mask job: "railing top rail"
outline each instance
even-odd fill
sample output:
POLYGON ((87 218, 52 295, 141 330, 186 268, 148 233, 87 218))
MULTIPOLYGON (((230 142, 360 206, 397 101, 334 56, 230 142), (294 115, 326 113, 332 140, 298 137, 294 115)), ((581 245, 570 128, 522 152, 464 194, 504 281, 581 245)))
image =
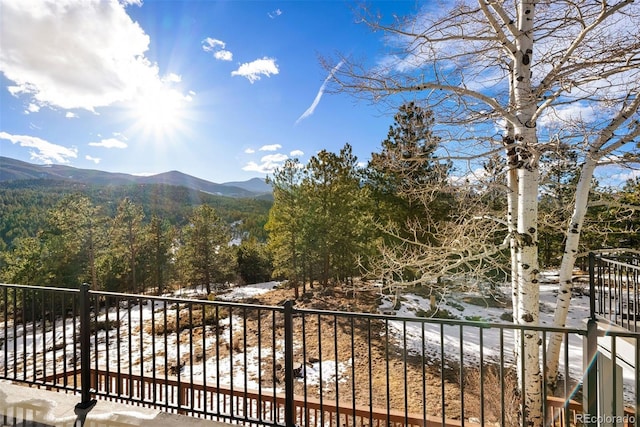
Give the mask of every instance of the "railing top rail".
POLYGON ((329 315, 334 315, 342 317, 353 317, 363 319, 367 318, 380 320, 416 322, 435 324, 440 324, 448 326, 469 326, 487 329, 505 329, 529 331, 531 330, 548 332, 571 333, 586 335, 586 329, 562 327, 557 327, 541 325, 524 325, 507 322, 503 323, 452 319, 431 318, 417 317, 403 317, 385 314, 336 311, 304 309, 298 309, 294 308, 294 314, 329 315))
POLYGON ((628 257, 640 257, 640 250, 631 248, 620 248, 616 249, 599 249, 589 251, 597 255, 601 255, 615 257, 621 256, 628 257))
POLYGON ((598 330, 598 336, 601 337, 606 337, 606 336, 622 338, 630 338, 640 340, 640 331, 617 330, 613 329, 606 330, 598 330))
POLYGON ((79 289, 62 287, 40 286, 26 285, 12 284, 0 283, 0 288, 12 288, 25 289, 45 291, 62 292, 75 293, 79 293, 80 291, 79 289))
POLYGON ((284 308, 279 306, 274 306, 242 303, 230 301, 212 300, 177 297, 158 296, 137 294, 122 293, 103 291, 94 291, 90 290, 88 294, 92 295, 128 299, 140 299, 174 303, 179 304, 198 304, 217 305, 227 307, 250 308, 254 310, 263 309, 263 310, 280 311, 284 311, 284 308))
POLYGON ((596 258, 604 262, 615 265, 628 268, 634 270, 640 271, 640 265, 631 264, 620 260, 620 259, 629 260, 634 258, 627 256, 628 257, 623 256, 619 256, 604 254, 596 254, 596 258))

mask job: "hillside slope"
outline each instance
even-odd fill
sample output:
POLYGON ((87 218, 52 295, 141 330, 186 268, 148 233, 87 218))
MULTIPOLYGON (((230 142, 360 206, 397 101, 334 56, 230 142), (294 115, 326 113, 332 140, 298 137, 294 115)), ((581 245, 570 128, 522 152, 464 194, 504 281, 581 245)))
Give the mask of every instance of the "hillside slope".
POLYGON ((89 169, 83 169, 62 165, 37 165, 6 157, 0 156, 0 183, 10 181, 39 179, 75 182, 90 185, 160 184, 182 186, 194 190, 201 191, 211 194, 240 198, 263 197, 270 195, 272 188, 259 178, 254 178, 248 181, 218 184, 191 176, 178 171, 172 171, 150 176, 139 176, 121 173, 115 173, 89 169))

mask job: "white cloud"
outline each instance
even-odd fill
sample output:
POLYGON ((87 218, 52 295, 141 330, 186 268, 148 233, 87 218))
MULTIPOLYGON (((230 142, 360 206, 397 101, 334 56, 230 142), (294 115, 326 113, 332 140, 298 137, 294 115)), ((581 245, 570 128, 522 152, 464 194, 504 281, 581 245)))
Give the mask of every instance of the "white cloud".
POLYGON ((486 181, 486 179, 490 177, 489 173, 483 168, 480 167, 473 170, 467 171, 466 173, 459 175, 453 175, 449 178, 449 182, 453 185, 464 185, 467 183, 477 184, 486 181))
POLYGON ((616 161, 620 159, 618 156, 609 156, 605 164, 599 166, 594 174, 600 185, 604 186, 622 188, 628 180, 634 180, 640 177, 640 164, 636 163, 627 163, 629 164, 616 163, 616 161))
POLYGON ((266 174, 274 172, 277 168, 281 167, 288 158, 288 156, 284 154, 272 154, 261 157, 261 163, 259 164, 255 162, 250 162, 242 168, 245 171, 255 172, 262 173, 266 174))
POLYGON ((191 102, 196 94, 197 93, 191 90, 182 98, 185 100, 191 102))
MULTIPOLYGON (((18 96, 20 93, 20 87, 11 85, 12 86, 7 86, 7 89, 10 94, 14 96, 18 96)), ((0 53, 1 54, 1 50, 0 53)), ((0 57, 1 59, 1 56, 0 57)))
POLYGON ((102 140, 99 142, 92 142, 88 143, 89 146, 98 147, 108 148, 109 149, 114 148, 118 148, 123 149, 128 147, 127 143, 119 139, 115 138, 107 138, 102 140))
POLYGON ((613 181, 618 181, 624 183, 629 180, 636 180, 634 179, 640 178, 640 170, 630 170, 628 171, 614 174, 610 176, 610 180, 613 181))
POLYGON ((252 84, 256 81, 261 79, 261 75, 269 77, 272 75, 276 75, 280 72, 274 58, 265 57, 249 63, 244 63, 235 71, 230 74, 233 76, 241 76, 247 78, 252 84))
POLYGON ((290 152, 290 156, 293 157, 299 157, 304 155, 304 152, 301 150, 294 150, 290 152))
POLYGON ((576 104, 559 107, 552 109, 547 109, 543 114, 538 121, 538 126, 549 127, 566 126, 567 123, 582 122, 590 123, 597 118, 597 113, 593 106, 580 103, 574 103, 576 104))
POLYGON ((222 50, 214 53, 214 57, 219 60, 230 61, 231 61, 233 57, 232 52, 226 50, 222 50))
POLYGON ((279 16, 283 13, 281 9, 277 9, 271 12, 267 13, 268 17, 272 19, 274 19, 279 16))
POLYGON ((279 144, 273 144, 269 145, 265 145, 259 148, 259 151, 276 151, 282 148, 283 147, 279 144))
POLYGON ((27 147, 32 149, 30 151, 31 159, 44 163, 69 163, 69 158, 77 158, 77 149, 73 148, 69 148, 59 145, 51 143, 38 137, 23 135, 14 135, 4 132, 0 132, 0 139, 8 140, 14 144, 18 144, 23 147, 27 147))
MULTIPOLYGON (((141 27, 128 16, 125 3, 139 5, 139 1, 129 0, 125 2, 89 0, 35 0, 28 2, 21 0, 3 0, 0 21, 2 32, 2 48, 0 52, 0 71, 14 83, 8 90, 15 96, 25 95, 35 104, 66 109, 80 108, 92 111, 97 107, 107 106, 116 102, 131 100, 141 88, 163 84, 157 65, 150 62, 144 55, 148 49, 150 40, 141 27)), ((171 80, 175 80, 175 75, 169 74, 171 80)))
POLYGON ((289 158, 286 154, 270 154, 272 155, 267 155, 262 157, 261 160, 263 162, 283 162, 289 158))
POLYGON ((255 162, 252 161, 247 163, 243 168, 242 166, 242 170, 250 172, 266 173, 270 173, 269 172, 264 170, 262 167, 255 162))
POLYGON ((41 107, 39 105, 32 103, 30 104, 29 104, 26 111, 25 112, 26 114, 39 112, 41 107))
POLYGON ((86 155, 85 158, 86 160, 94 162, 95 164, 99 164, 101 160, 100 158, 96 158, 89 155, 86 155))
POLYGON ((206 52, 212 52, 214 57, 219 60, 230 61, 232 60, 233 56, 232 52, 226 50, 226 43, 220 40, 208 37, 202 41, 202 49, 206 52))
POLYGON ((78 118, 78 115, 72 112, 66 112, 65 117, 68 118, 78 118))
POLYGON ((244 150, 244 153, 248 154, 252 154, 255 153, 255 150, 251 148, 248 148, 244 150))
POLYGON ((163 77, 162 80, 163 82, 174 83, 180 83, 182 80, 181 76, 174 73, 169 73, 163 77))
POLYGON ((334 75, 340 68, 343 64, 343 61, 340 61, 337 65, 333 67, 329 74, 325 79, 317 93, 315 98, 310 107, 296 120, 296 124, 313 114, 323 95, 327 84, 332 79, 334 75))
POLYGON ((224 49, 226 46, 225 42, 224 42, 220 40, 211 38, 212 37, 207 37, 201 42, 202 44, 202 49, 207 52, 216 51, 214 50, 220 49, 224 49))

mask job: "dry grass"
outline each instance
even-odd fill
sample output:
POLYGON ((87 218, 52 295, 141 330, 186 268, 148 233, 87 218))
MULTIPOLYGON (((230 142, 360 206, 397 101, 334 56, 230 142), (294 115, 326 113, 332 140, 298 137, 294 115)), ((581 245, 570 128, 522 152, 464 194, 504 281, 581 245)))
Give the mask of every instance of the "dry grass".
POLYGON ((481 405, 484 409, 484 423, 495 423, 500 424, 504 415, 504 427, 516 427, 522 424, 518 418, 520 407, 520 397, 517 376, 513 370, 506 370, 501 378, 498 367, 492 365, 483 366, 482 375, 479 369, 468 369, 466 373, 464 392, 465 392, 465 412, 469 411, 474 417, 479 419, 481 405))
POLYGON ((184 331, 196 328, 200 328, 205 325, 217 327, 220 320, 228 317, 228 309, 223 307, 218 309, 212 306, 203 305, 192 309, 184 308, 179 310, 179 319, 175 312, 168 311, 166 315, 159 314, 155 318, 153 323, 149 321, 145 322, 144 331, 148 334, 164 335, 165 334, 180 333, 184 331))
POLYGON ((100 321, 90 321, 90 334, 94 334, 98 331, 102 330, 107 331, 121 327, 121 322, 117 320, 104 320, 100 321))

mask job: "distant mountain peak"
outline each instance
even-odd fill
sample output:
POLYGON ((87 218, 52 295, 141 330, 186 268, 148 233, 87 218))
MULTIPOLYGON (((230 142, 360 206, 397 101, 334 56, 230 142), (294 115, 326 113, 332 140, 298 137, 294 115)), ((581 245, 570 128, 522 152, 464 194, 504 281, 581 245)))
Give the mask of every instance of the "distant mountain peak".
POLYGON ((219 184, 197 178, 179 171, 175 170, 154 175, 141 176, 119 173, 114 173, 96 170, 76 168, 64 165, 37 165, 6 157, 0 156, 0 182, 31 179, 42 179, 72 181, 86 184, 105 185, 116 185, 141 183, 146 184, 162 184, 187 187, 191 189, 224 196, 249 198, 262 196, 271 194, 272 189, 262 178, 253 178, 247 181, 231 182, 219 184))
POLYGON ((247 181, 237 182, 228 182, 221 185, 229 186, 238 187, 254 192, 262 194, 268 193, 272 193, 272 187, 266 183, 264 179, 255 177, 247 181))

